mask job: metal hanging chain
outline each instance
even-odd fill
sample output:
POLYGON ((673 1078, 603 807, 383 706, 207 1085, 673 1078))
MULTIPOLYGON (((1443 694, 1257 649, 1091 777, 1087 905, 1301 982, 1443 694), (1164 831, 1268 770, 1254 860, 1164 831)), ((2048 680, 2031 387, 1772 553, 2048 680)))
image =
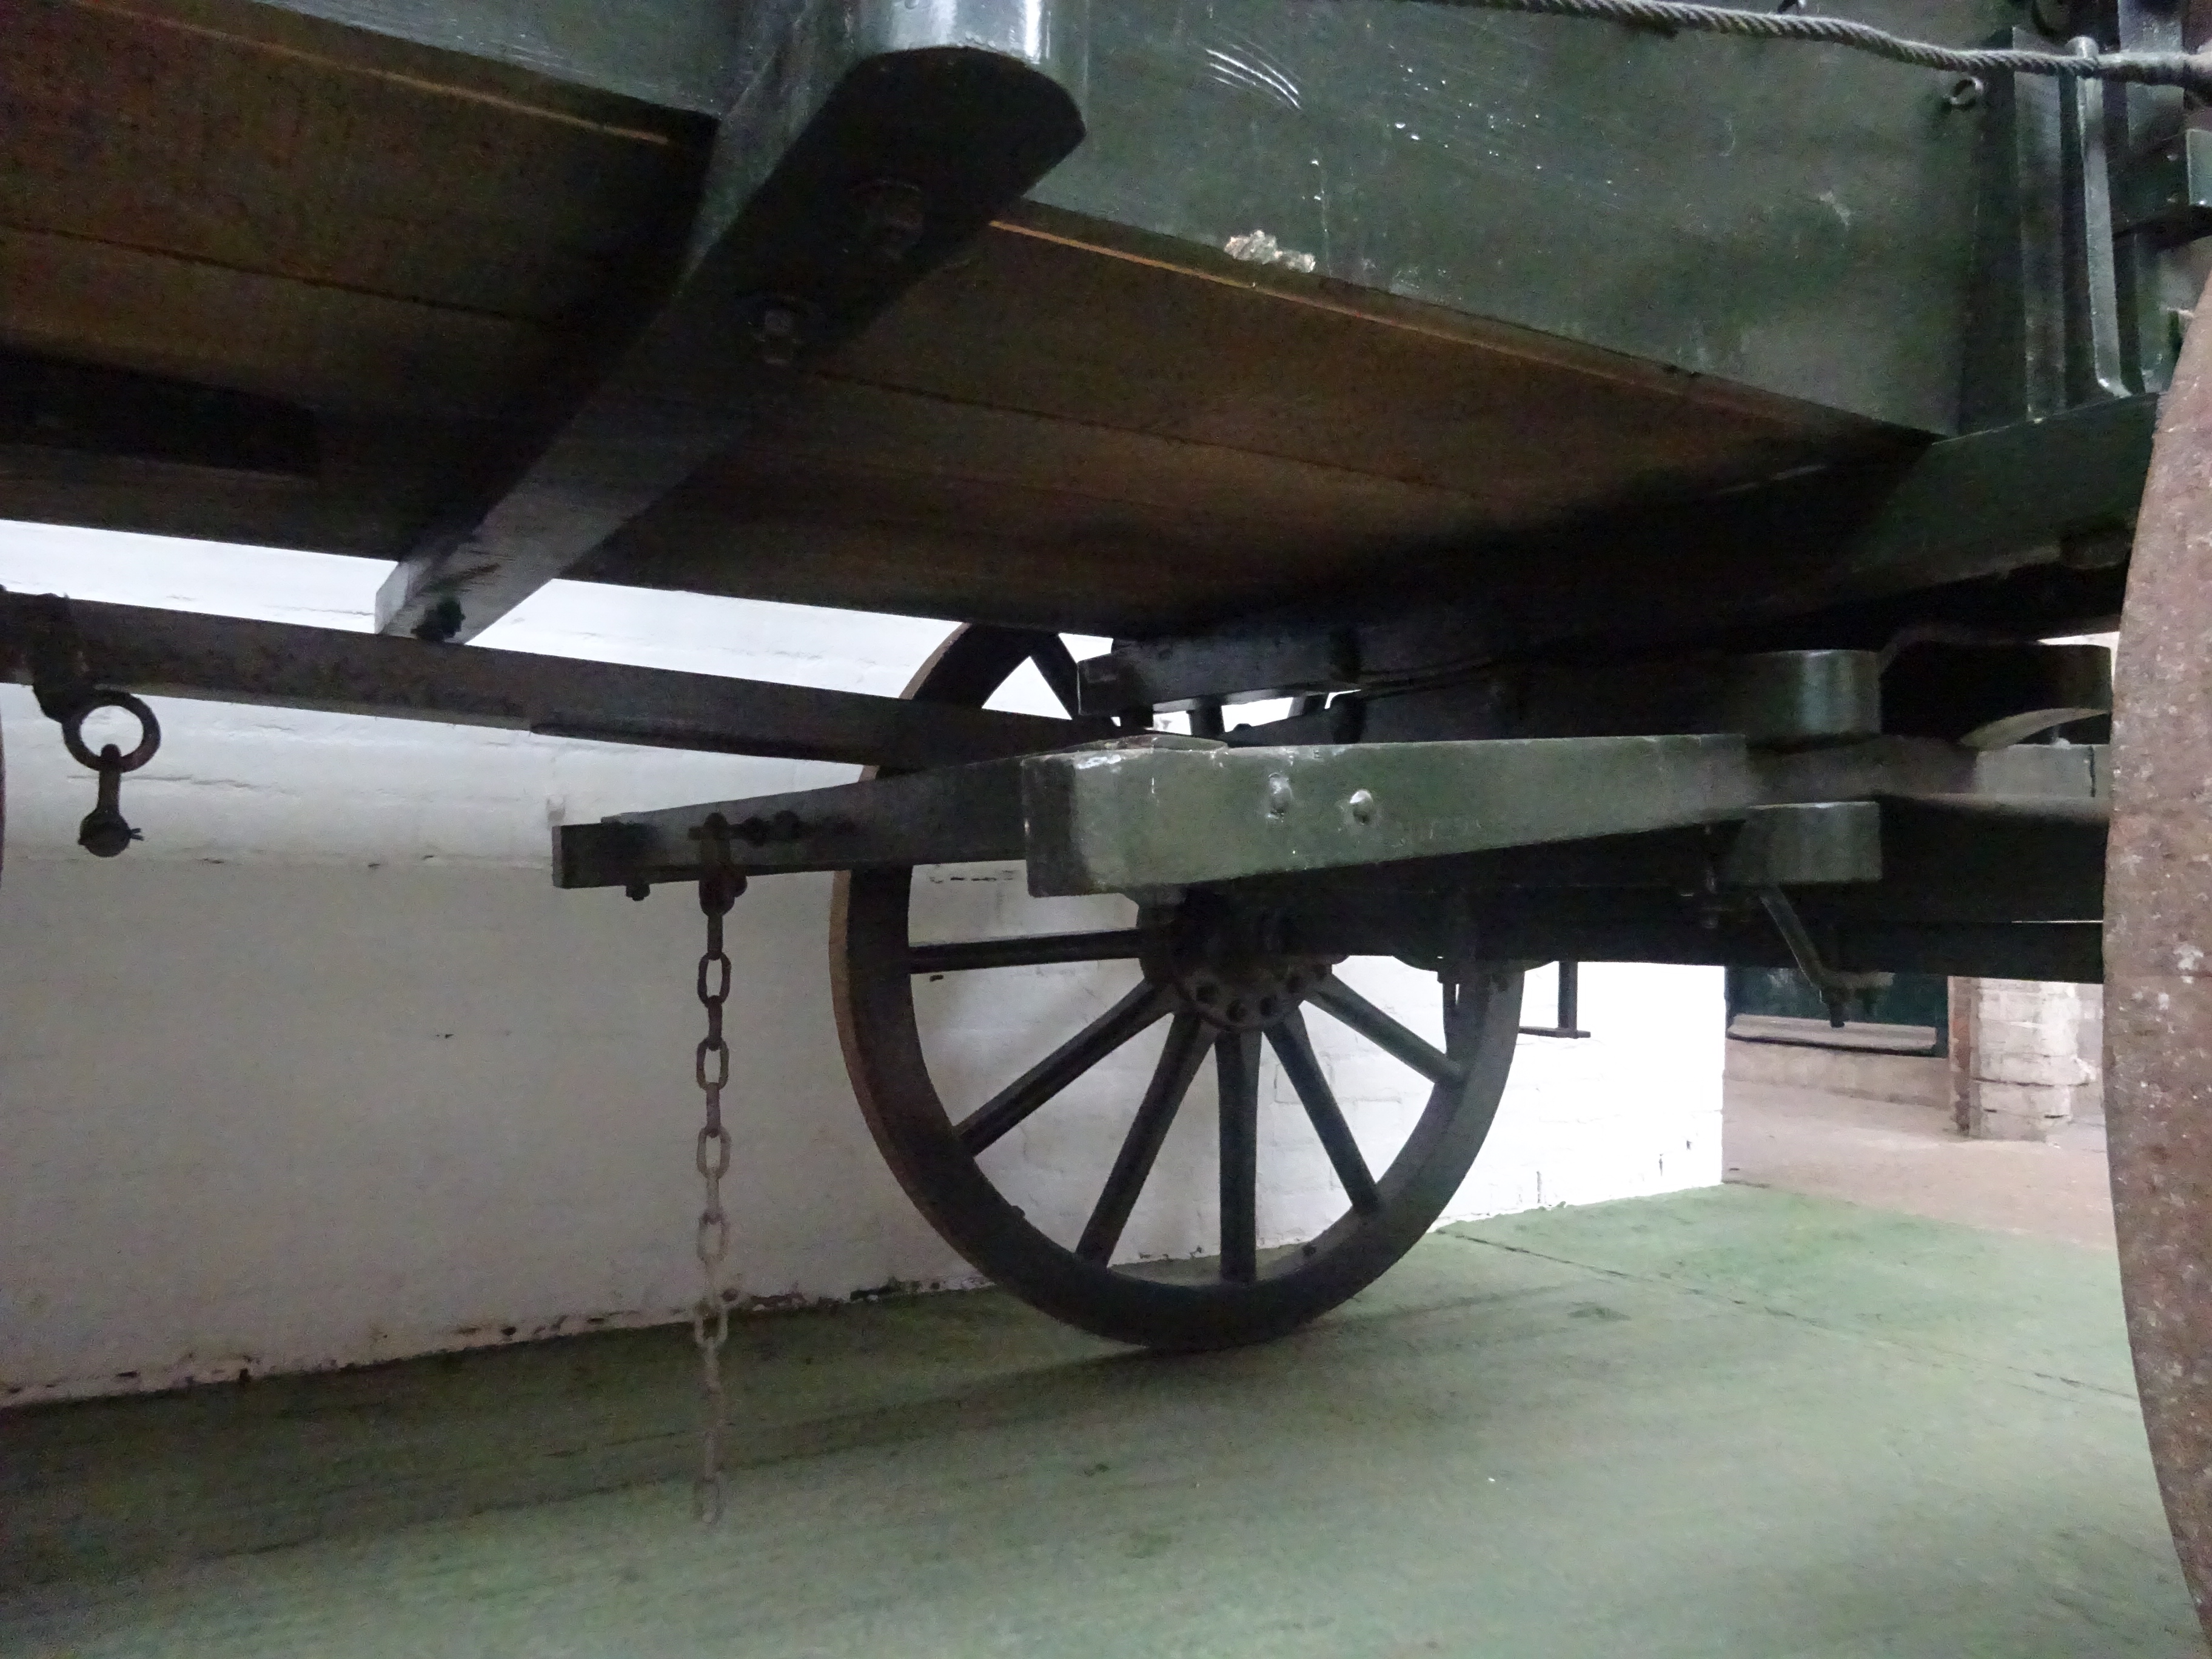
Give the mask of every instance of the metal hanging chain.
POLYGON ((2212 52, 2063 51, 1953 48, 1911 40, 1863 22, 1796 10, 1757 11, 1690 3, 1686 0, 1422 0, 1425 3, 1458 8, 1568 16, 1603 21, 1670 33, 1680 30, 1762 39, 1791 40, 1843 46, 1907 64, 1966 76, 2027 74, 2181 87, 2212 98, 2212 52))
POLYGON ((723 1464, 726 1412, 721 1356, 729 1329, 729 1306, 722 1284, 729 1243, 729 1221, 722 1202, 721 1182, 731 1165, 732 1141, 722 1121, 721 1096, 730 1077, 730 1049, 723 1030, 724 1008, 732 988, 732 964, 724 947, 724 919, 744 889, 744 878, 728 866, 730 826, 716 813, 698 833, 703 857, 698 901, 706 919, 707 947, 698 963, 697 997, 707 1015, 707 1032, 695 1051, 695 1077, 704 1096, 704 1120, 696 1141, 695 1164, 703 1183, 703 1206, 696 1229, 695 1247, 702 1273, 702 1292, 692 1315, 692 1333, 702 1363, 702 1419, 700 1471, 694 1483, 694 1513, 706 1524, 719 1523, 725 1508, 723 1464))

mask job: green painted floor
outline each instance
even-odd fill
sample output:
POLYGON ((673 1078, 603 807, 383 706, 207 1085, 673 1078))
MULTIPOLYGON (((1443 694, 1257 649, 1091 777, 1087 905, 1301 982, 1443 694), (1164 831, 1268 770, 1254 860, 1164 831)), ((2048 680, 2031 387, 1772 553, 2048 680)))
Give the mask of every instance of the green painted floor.
POLYGON ((730 1522, 710 1534, 690 1524, 683 1484, 690 1401, 687 1339, 670 1331, 601 1337, 347 1375, 0 1416, 0 1655, 31 1656, 2173 1656, 2202 1654, 2161 1522, 2131 1389, 2110 1255, 1825 1201, 1738 1188, 1459 1227, 1428 1241, 1372 1293, 1300 1336, 1258 1350, 1169 1361, 1110 1352, 987 1292, 757 1321, 737 1343, 739 1455, 730 1522))

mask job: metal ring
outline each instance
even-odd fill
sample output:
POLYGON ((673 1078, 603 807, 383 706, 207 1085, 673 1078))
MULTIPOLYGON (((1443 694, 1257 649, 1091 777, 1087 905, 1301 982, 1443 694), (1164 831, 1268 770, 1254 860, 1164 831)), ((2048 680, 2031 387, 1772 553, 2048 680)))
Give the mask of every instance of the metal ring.
POLYGON ((699 1173, 707 1179, 714 1180, 725 1176, 732 1165, 732 1138, 726 1128, 702 1129, 697 1139, 695 1159, 699 1173), (715 1150, 715 1157, 710 1161, 708 1155, 710 1146, 715 1150))
MULTIPOLYGON (((710 1263, 719 1261, 726 1255, 730 1236, 730 1223, 726 1215, 709 1212, 700 1218, 695 1236, 695 1251, 701 1259, 710 1263)), ((726 1316, 726 1313, 715 1321, 718 1327, 726 1316)))
POLYGON ((711 1038, 702 1041, 698 1046, 695 1058, 695 1079, 698 1087, 704 1092, 716 1093, 727 1085, 731 1069, 730 1048, 726 1040, 711 1038), (710 1057, 717 1061, 715 1073, 710 1077, 707 1067, 710 1057))
POLYGON ((135 770, 147 763, 160 748, 161 729, 153 711, 140 699, 125 692, 104 691, 96 693, 60 720, 64 744, 72 757, 83 766, 98 772, 112 767, 121 773, 135 770), (116 763, 105 763, 93 753, 82 738, 82 724, 91 714, 106 707, 120 709, 134 716, 141 724, 141 738, 137 746, 116 763))
POLYGON ((732 963, 726 952, 714 951, 702 957, 697 976, 697 999, 703 1005, 726 1002, 732 989, 732 963), (719 968, 719 988, 710 991, 708 984, 709 969, 719 968))

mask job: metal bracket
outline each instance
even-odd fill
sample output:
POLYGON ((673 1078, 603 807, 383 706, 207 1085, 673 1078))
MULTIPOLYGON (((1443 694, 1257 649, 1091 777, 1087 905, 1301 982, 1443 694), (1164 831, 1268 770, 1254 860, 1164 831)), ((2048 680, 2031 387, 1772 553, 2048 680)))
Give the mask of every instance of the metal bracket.
POLYGON ((1967 641, 1907 635, 1884 653, 1881 687, 1884 729, 1898 734, 1944 738, 1978 750, 1996 750, 2059 726, 2112 713, 2112 652, 2100 646, 1967 641))
MULTIPOLYGON (((1961 405, 1962 426, 1971 431, 2045 419, 2094 395, 2097 351, 2085 349, 2084 331, 2117 332, 2109 185, 2103 181, 2102 87, 2091 82, 2082 88, 2025 76, 2006 76, 1993 82, 1984 111, 1974 281, 1961 405), (2100 172, 2085 193, 2084 161, 2093 157, 2100 172)), ((2031 29, 2012 27, 1994 37, 1995 46, 2048 50, 2051 43, 2031 29)))
POLYGON ((115 857, 142 836, 123 817, 118 802, 122 775, 145 766, 159 749, 161 734, 157 719, 145 702, 125 691, 102 688, 96 680, 68 599, 46 594, 19 599, 21 651, 40 709, 60 726, 65 746, 73 758, 98 775, 96 805, 80 823, 78 844, 97 857, 115 857), (91 714, 105 707, 121 709, 140 722, 140 739, 126 755, 117 744, 106 744, 95 754, 82 737, 83 723, 91 714))
POLYGON ((10 602, 17 618, 16 635, 23 678, 27 677, 41 712, 59 723, 97 695, 100 689, 92 678, 88 656, 68 599, 52 594, 19 597, 10 602))
POLYGON ((1518 1026, 1518 1036, 1559 1039, 1589 1039, 1593 1033, 1578 1026, 1578 962, 1563 958, 1557 963, 1557 1012, 1554 1027, 1518 1026))
MULTIPOLYGON (((2182 131, 2184 101, 2179 89, 2116 86, 2087 77, 2057 83, 2014 76, 1993 82, 1986 106, 1972 305, 1961 413, 1967 431, 2047 417, 2071 407, 2162 390, 2171 376, 2174 344, 2167 313, 2196 291, 2169 250, 2212 231, 2212 136, 2182 131)), ((2078 56, 2120 50, 2179 50, 2182 12, 2179 6, 2116 0, 2096 26, 2103 41, 2084 33, 2066 44, 2078 56)), ((2028 28, 2007 29, 1992 44, 2049 51, 2052 42, 2028 28)))
POLYGON ((1718 887, 1738 890, 1860 884, 1879 881, 1883 876, 1882 810, 1879 802, 1854 800, 1769 805, 1751 810, 1729 849, 1716 861, 1714 874, 1718 887))
POLYGON ((1827 1010, 1832 1028, 1845 1026, 1852 998, 1883 989, 1893 982, 1894 975, 1885 972, 1843 971, 1827 966, 1790 899, 1780 889, 1770 887, 1759 892, 1760 902, 1784 939, 1800 972, 1820 995, 1827 1010))
POLYGON ((1238 731, 1231 741, 1249 746, 1319 742, 1401 742, 1455 738, 1736 734, 1758 744, 1786 744, 1836 742, 1875 735, 1882 729, 1881 665, 1875 653, 1850 650, 1795 650, 1744 654, 1709 653, 1639 660, 1516 665, 1428 687, 1340 697, 1322 711, 1238 731))
POLYGON ((2191 128, 2116 173, 2112 208, 2115 234, 2147 233, 2166 243, 2179 243, 2212 234, 2212 131, 2191 128))
MULTIPOLYGON (((2111 181, 2106 147, 2108 85, 2100 80, 2084 77, 2063 84, 2060 93, 2065 236, 2065 277, 2068 398, 2072 404, 2128 395, 2137 388, 2129 384, 2123 354, 2111 181)), ((2069 41, 2069 50, 2077 56, 2097 56, 2098 42, 2086 36, 2069 41)))

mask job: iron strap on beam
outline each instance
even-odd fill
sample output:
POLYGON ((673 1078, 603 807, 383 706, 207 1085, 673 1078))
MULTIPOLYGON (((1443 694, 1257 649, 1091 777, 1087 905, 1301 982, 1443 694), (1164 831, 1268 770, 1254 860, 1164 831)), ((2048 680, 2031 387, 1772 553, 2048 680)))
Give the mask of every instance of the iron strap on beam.
POLYGON ((1029 753, 1098 736, 1101 725, 840 691, 212 616, 0 592, 0 672, 27 684, 40 643, 68 634, 93 684, 133 692, 496 727, 641 745, 907 769, 950 766, 1029 753))

